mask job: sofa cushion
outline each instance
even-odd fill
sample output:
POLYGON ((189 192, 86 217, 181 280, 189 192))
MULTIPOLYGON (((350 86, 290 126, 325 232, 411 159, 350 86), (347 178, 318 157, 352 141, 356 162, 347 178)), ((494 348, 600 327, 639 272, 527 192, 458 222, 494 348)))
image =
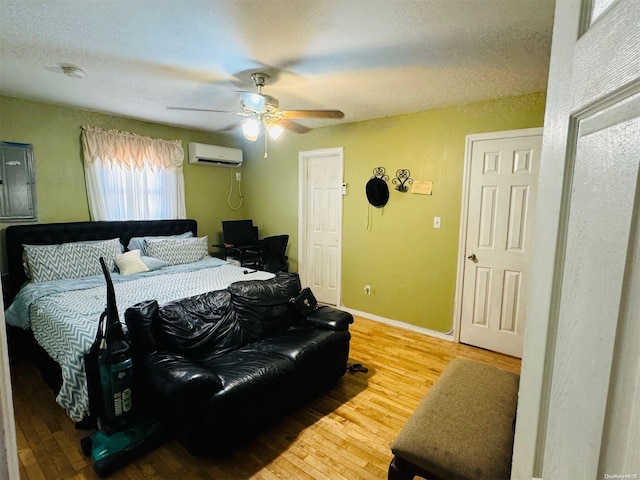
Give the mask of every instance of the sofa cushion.
POLYGON ((141 363, 148 382, 159 392, 172 401, 178 401, 201 396, 209 396, 222 388, 221 380, 212 372, 186 357, 171 352, 161 351, 148 354, 141 363))
POLYGON ((277 390, 285 383, 291 379, 294 372, 294 366, 291 360, 281 355, 273 353, 256 351, 245 347, 227 353, 221 356, 200 363, 221 379, 222 389, 209 399, 208 408, 219 408, 223 405, 231 407, 237 402, 246 402, 272 391, 277 390))
POLYGON ((300 326, 291 328, 251 344, 246 347, 254 350, 282 355, 292 360, 296 366, 303 368, 331 354, 349 344, 350 336, 349 331, 336 331, 322 330, 309 326, 300 326))
POLYGON ((252 280, 235 282, 228 287, 228 291, 231 293, 234 303, 242 303, 265 306, 277 305, 288 302, 301 291, 301 286, 298 274, 294 273, 278 272, 273 278, 266 280, 252 280))
POLYGON ((227 289, 231 296, 232 307, 245 334, 248 341, 253 341, 285 329, 299 322, 300 318, 290 300, 301 291, 299 276, 294 273, 278 272, 273 279, 263 280, 255 280, 236 282, 230 285, 227 289))
POLYGON ((228 292, 224 290, 219 290, 167 303, 161 306, 158 313, 157 328, 161 338, 163 347, 195 359, 202 360, 215 357, 245 345, 244 333, 240 326, 237 316, 230 310, 230 297, 228 292))

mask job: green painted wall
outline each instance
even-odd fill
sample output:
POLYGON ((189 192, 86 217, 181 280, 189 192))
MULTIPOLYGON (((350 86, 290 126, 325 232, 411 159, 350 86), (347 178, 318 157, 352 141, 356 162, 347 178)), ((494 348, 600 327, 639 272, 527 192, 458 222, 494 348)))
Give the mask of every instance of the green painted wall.
MULTIPOLYGON (((298 190, 298 152, 324 148, 343 147, 345 158, 344 180, 349 185, 343 208, 343 253, 342 300, 346 307, 444 332, 450 330, 452 324, 458 242, 465 135, 476 133, 543 126, 545 94, 533 94, 376 120, 316 129, 304 136, 286 132, 280 141, 269 143, 269 159, 263 159, 263 143, 253 144, 214 134, 0 96, 0 140, 30 143, 34 146, 39 222, 80 221, 89 219, 82 163, 80 127, 87 124, 107 129, 118 129, 158 138, 182 140, 186 151, 188 141, 194 141, 242 148, 245 154, 242 188, 245 197, 243 207, 234 212, 226 203, 233 170, 184 163, 187 216, 198 220, 200 233, 218 241, 222 219, 253 218, 263 236, 286 233, 291 235, 288 253, 292 270, 297 270, 298 190), (413 179, 433 181, 433 196, 423 196, 391 190, 389 203, 382 209, 369 208, 364 192, 365 185, 376 166, 384 166, 391 179, 399 168, 409 168, 413 179), (442 229, 432 229, 433 216, 442 216, 442 229), (363 295, 364 284, 372 285, 372 296, 363 295)), ((238 200, 236 188, 232 204, 238 200)))
POLYGON ((453 317, 465 141, 467 134, 543 126, 545 94, 527 95, 370 121, 317 129, 305 135, 288 133, 277 142, 269 143, 269 159, 264 159, 260 141, 246 152, 249 158, 245 165, 246 214, 259 224, 264 234, 290 233, 289 253, 293 270, 297 269, 298 193, 298 152, 323 148, 344 147, 344 179, 348 186, 348 195, 343 199, 342 302, 349 308, 443 332, 451 330, 453 317), (390 177, 390 200, 383 209, 370 208, 364 193, 366 184, 376 166, 383 166, 390 177), (413 180, 433 181, 433 196, 426 196, 394 191, 391 179, 399 168, 410 169, 413 180), (433 216, 442 216, 442 229, 433 229, 433 216), (373 286, 369 297, 362 292, 365 284, 373 286))
MULTIPOLYGON (((184 175, 187 217, 198 221, 200 235, 209 235, 212 244, 220 241, 221 220, 244 218, 243 208, 233 211, 227 204, 231 178, 235 169, 188 164, 188 142, 192 141, 240 148, 242 146, 231 138, 204 132, 151 123, 120 117, 0 96, 0 140, 33 144, 34 151, 37 193, 38 219, 40 223, 75 221, 85 221, 90 219, 85 185, 80 135, 82 125, 91 125, 106 129, 117 129, 155 138, 174 139, 182 140, 185 153, 184 175)), ((234 185, 233 206, 238 205, 237 186, 234 185)), ((3 247, 2 260, 2 271, 4 271, 5 255, 3 247)), ((0 224, 3 238, 7 224, 0 224)))

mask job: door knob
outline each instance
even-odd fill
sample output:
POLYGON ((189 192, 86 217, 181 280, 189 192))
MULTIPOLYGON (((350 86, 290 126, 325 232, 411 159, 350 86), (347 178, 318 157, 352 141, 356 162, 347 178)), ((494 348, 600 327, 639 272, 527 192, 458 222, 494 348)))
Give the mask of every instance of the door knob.
POLYGON ((472 254, 467 257, 470 261, 477 262, 478 259, 477 258, 475 254, 472 254))

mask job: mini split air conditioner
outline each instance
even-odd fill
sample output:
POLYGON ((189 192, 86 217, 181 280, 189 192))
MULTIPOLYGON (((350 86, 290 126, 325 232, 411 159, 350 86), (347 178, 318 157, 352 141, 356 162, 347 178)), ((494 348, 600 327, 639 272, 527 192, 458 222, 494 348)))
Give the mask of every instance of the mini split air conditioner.
POLYGON ((240 167, 243 162, 243 152, 239 149, 211 145, 196 143, 189 143, 189 162, 195 164, 228 167, 240 167))

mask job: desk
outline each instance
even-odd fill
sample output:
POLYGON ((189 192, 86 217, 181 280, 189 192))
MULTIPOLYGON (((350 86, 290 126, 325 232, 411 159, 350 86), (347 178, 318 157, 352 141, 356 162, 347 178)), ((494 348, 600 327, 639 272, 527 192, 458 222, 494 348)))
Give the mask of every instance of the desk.
POLYGON ((235 245, 226 243, 220 244, 212 244, 212 246, 223 250, 223 258, 228 261, 231 260, 235 260, 241 264, 239 266, 262 269, 263 250, 263 246, 261 242, 256 242, 258 243, 243 245, 235 245))

